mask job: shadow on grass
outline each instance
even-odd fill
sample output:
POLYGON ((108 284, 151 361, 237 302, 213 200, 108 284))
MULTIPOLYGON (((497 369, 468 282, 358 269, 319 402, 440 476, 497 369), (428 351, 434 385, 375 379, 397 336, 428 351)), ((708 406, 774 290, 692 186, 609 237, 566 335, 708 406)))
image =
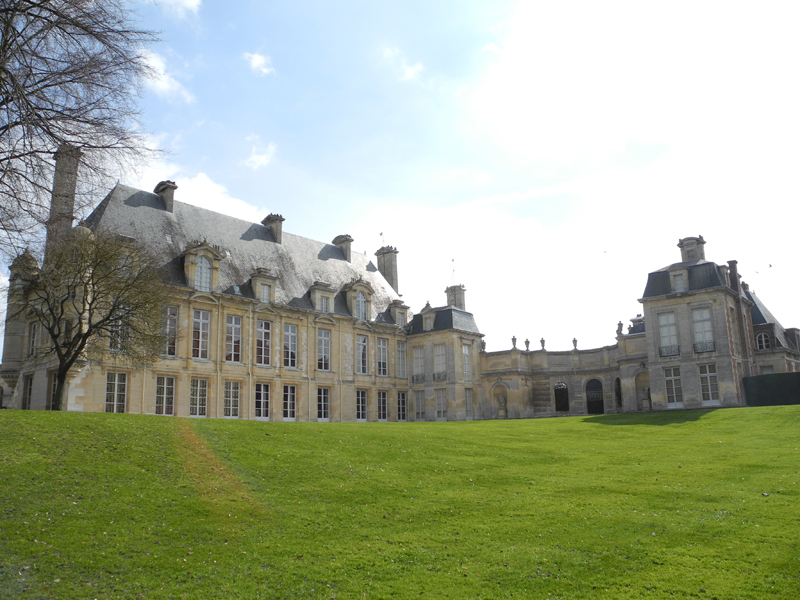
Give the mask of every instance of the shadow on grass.
POLYGON ((640 425, 663 426, 697 421, 717 409, 703 409, 699 410, 685 410, 644 413, 601 415, 583 418, 582 421, 584 422, 602 425, 640 425))

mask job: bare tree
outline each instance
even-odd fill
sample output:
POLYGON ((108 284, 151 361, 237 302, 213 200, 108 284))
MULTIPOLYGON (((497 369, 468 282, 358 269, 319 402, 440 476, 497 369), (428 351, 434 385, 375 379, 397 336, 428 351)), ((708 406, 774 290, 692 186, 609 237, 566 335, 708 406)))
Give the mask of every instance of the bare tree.
POLYGON ((54 165, 53 154, 63 143, 82 152, 78 209, 89 204, 131 160, 137 160, 152 151, 140 126, 138 101, 143 80, 151 71, 146 59, 147 46, 158 40, 155 33, 134 27, 134 16, 124 0, 0 0, 0 226, 4 234, 0 239, 0 249, 15 255, 32 240, 41 242, 42 224, 46 220, 54 165))
POLYGON ((44 337, 36 351, 36 360, 56 362, 56 385, 52 409, 60 410, 68 372, 77 361, 103 360, 114 363, 142 364, 152 362, 164 349, 169 340, 165 333, 164 320, 168 294, 160 261, 132 239, 105 233, 92 233, 80 225, 50 250, 41 268, 29 253, 24 260, 14 261, 23 270, 20 279, 27 282, 26 301, 22 309, 28 322, 37 324, 44 337))

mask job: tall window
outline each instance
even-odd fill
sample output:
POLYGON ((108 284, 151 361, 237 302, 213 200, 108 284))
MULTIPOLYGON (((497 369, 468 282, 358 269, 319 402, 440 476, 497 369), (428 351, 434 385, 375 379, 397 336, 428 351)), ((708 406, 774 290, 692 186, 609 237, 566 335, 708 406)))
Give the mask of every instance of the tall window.
POLYGON ((164 354, 167 356, 176 356, 177 352, 178 311, 178 307, 170 306, 165 310, 165 322, 164 326, 165 332, 165 341, 164 354))
POLYGON ((367 390, 356 390, 356 420, 366 420, 367 416, 367 390))
POLYGON ((466 418, 473 418, 474 415, 473 410, 473 390, 468 388, 465 391, 465 402, 466 418))
POLYGON ((123 337, 124 333, 122 320, 116 319, 109 323, 109 349, 113 352, 119 352, 123 350, 123 337))
POLYGON ((686 291, 686 287, 685 278, 683 274, 674 274, 673 276, 674 292, 681 292, 686 291))
POLYGON ((191 379, 190 388, 190 416, 207 416, 208 388, 208 380, 204 379, 191 379))
POLYGON ((386 391, 378 391, 378 420, 387 420, 388 410, 387 404, 388 404, 387 398, 388 394, 386 391))
POLYGON ((230 381, 225 381, 224 386, 224 417, 239 417, 240 397, 240 382, 230 381))
POLYGON ((446 393, 446 389, 435 389, 436 403, 436 415, 437 419, 446 419, 447 415, 446 393))
POLYGON ((330 371, 331 349, 331 331, 329 330, 320 329, 318 332, 318 346, 317 350, 318 358, 318 370, 325 371, 330 371))
POLYGON ((256 364, 263 366, 270 365, 271 358, 271 324, 269 321, 257 320, 256 337, 256 364))
POLYGON ((55 403, 58 382, 57 379, 57 372, 53 371, 50 375, 50 393, 47 405, 45 410, 52 410, 55 403))
POLYGON ((261 284, 260 289, 260 300, 262 303, 269 304, 271 300, 271 285, 267 284, 261 284))
POLYGON ((406 392, 398 392, 397 397, 397 403, 398 421, 405 421, 407 412, 407 397, 406 392))
POLYGON ((174 415, 174 401, 175 381, 174 377, 158 376, 156 379, 156 409, 155 411, 157 415, 174 415))
POLYGON ((359 290, 356 295, 356 308, 357 318, 361 320, 367 320, 367 308, 366 297, 364 293, 359 290))
POLYGON ((283 416, 284 420, 295 419, 296 415, 296 386, 292 385, 283 385, 283 416))
POLYGON ((771 341, 769 335, 766 333, 760 333, 756 336, 757 346, 757 350, 763 350, 771 348, 771 341))
POLYGON ((326 296, 321 296, 320 299, 320 311, 323 313, 328 313, 330 312, 329 307, 329 298, 326 296))
POLYGON ((710 308, 700 308, 692 310, 695 352, 709 352, 714 350, 714 344, 712 328, 711 312, 710 308))
POLYGON ((660 342, 660 352, 661 356, 673 356, 679 354, 679 350, 677 338, 677 330, 674 313, 663 313, 658 315, 660 342))
POLYGON ((719 393, 718 388, 716 367, 713 363, 708 365, 699 365, 700 378, 702 398, 702 402, 708 402, 719 401, 719 393))
POLYGON ((210 260, 203 256, 197 258, 196 269, 196 287, 199 291, 210 292, 211 290, 212 272, 212 268, 210 260))
POLYGON ((377 350, 378 354, 377 363, 377 375, 382 376, 388 376, 388 339, 382 338, 377 338, 377 350))
POLYGON ((193 315, 192 344, 192 354, 193 358, 209 359, 209 344, 210 314, 208 311, 194 310, 193 315))
POLYGON ((443 381, 447 379, 446 350, 446 346, 443 344, 434 345, 434 381, 443 381))
POLYGON ((228 315, 226 319, 226 353, 225 360, 228 362, 241 362, 241 334, 242 332, 241 317, 238 316, 228 315))
POLYGON ((29 328, 28 335, 29 333, 28 342, 28 355, 33 356, 37 353, 37 337, 38 323, 30 323, 29 328))
POLYGON ((33 385, 33 375, 26 375, 24 378, 22 392, 23 392, 22 403, 22 410, 30 410, 31 406, 32 399, 33 385))
POLYGON ((407 360, 406 353, 406 342, 402 341, 397 341, 396 364, 396 376, 403 379, 407 378, 407 371, 406 364, 407 360))
POLYGON ((415 421, 425 421, 425 402, 424 391, 418 389, 415 393, 415 421))
POLYGON ((424 381, 425 366, 424 363, 424 347, 415 347, 413 350, 413 375, 414 381, 424 381))
POLYGON ((367 355, 367 335, 356 335, 356 370, 357 374, 367 374, 368 370, 367 355))
POLYGON ((283 365, 286 367, 297 367, 297 325, 285 324, 284 329, 283 360, 283 365))
POLYGON ((255 418, 269 418, 270 388, 269 384, 263 383, 257 383, 255 386, 255 418))
POLYGON ((118 413, 124 413, 126 405, 127 385, 127 374, 118 372, 107 372, 106 402, 105 412, 118 413))
POLYGON ((397 325, 400 326, 405 326, 406 324, 406 313, 402 311, 398 311, 397 314, 397 325))
POLYGON ((682 405, 682 389, 680 375, 680 367, 665 368, 665 377, 667 401, 668 406, 673 406, 682 405))
POLYGON ((321 387, 317 389, 318 403, 318 420, 325 420, 329 419, 330 388, 325 387, 321 387))
POLYGON ((462 344, 463 370, 463 377, 466 382, 472 382, 472 372, 471 349, 471 344, 462 344))

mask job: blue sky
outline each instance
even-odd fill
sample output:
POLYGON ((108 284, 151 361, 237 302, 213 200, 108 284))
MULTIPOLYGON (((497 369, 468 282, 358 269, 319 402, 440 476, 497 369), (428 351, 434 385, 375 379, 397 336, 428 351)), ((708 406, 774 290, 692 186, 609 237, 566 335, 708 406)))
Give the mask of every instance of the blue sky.
POLYGON ((126 182, 150 190, 163 178, 177 180, 176 198, 257 222, 272 211, 285 216, 284 230, 325 242, 349 232, 356 250, 372 255, 384 242, 400 249, 400 291, 412 311, 443 304, 446 285, 464 283, 468 309, 474 312, 490 351, 510 348, 510 338, 546 339, 548 349, 590 348, 614 343, 615 324, 637 315, 647 273, 679 260, 678 238, 703 234, 708 259, 720 263, 737 258, 743 276, 785 326, 800 325, 794 264, 797 242, 800 141, 798 66, 798 3, 525 1, 350 2, 172 0, 135 4, 145 27, 161 30, 163 42, 152 48, 151 62, 160 75, 147 83, 143 103, 146 127, 170 156, 127 176, 126 182))

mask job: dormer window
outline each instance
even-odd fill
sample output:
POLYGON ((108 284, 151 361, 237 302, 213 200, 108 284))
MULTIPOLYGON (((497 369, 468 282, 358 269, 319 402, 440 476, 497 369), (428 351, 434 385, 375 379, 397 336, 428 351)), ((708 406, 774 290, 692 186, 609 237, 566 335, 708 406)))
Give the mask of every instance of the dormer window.
POLYGON ((398 310, 397 317, 397 325, 401 326, 405 326, 406 324, 406 316, 405 312, 399 311, 398 310))
POLYGON ((271 285, 267 284, 261 284, 260 289, 260 300, 262 303, 269 304, 271 301, 271 285))
POLYGON ((680 273, 673 274, 673 286, 675 292, 683 292, 687 290, 684 274, 680 273))
POLYGON ((348 310, 352 316, 359 320, 366 321, 370 320, 373 316, 372 303, 372 297, 375 293, 371 286, 361 278, 357 278, 345 286, 342 291, 344 292, 348 310))
POLYGON ((433 315, 426 315, 424 318, 423 326, 423 330, 425 331, 429 331, 433 329, 434 317, 433 315))
POLYGON ((326 314, 330 312, 329 305, 329 298, 326 296, 321 296, 320 299, 320 310, 322 313, 326 313, 326 314))
POLYGON ((207 292, 211 292, 212 272, 212 267, 211 262, 206 256, 199 256, 197 260, 196 269, 196 288, 200 291, 207 292))
POLYGON ((367 305, 366 296, 362 291, 358 291, 356 295, 356 315, 358 319, 363 320, 367 320, 367 305))

